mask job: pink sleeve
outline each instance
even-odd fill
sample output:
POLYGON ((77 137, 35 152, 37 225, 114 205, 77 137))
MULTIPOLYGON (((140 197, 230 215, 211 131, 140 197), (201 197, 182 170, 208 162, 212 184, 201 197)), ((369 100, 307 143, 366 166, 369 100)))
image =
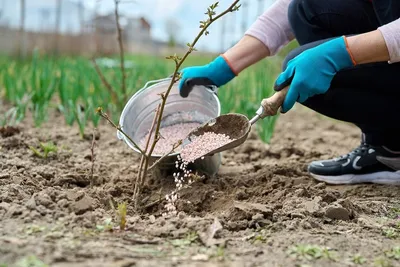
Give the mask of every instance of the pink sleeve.
POLYGON ((385 40, 389 53, 390 58, 389 63, 393 63, 400 62, 400 19, 397 19, 397 20, 382 26, 378 28, 382 34, 385 40))
POLYGON ((270 52, 272 56, 279 52, 280 49, 294 38, 288 19, 288 6, 292 0, 278 0, 260 16, 256 20, 245 33, 245 34, 256 38, 266 45, 270 52))

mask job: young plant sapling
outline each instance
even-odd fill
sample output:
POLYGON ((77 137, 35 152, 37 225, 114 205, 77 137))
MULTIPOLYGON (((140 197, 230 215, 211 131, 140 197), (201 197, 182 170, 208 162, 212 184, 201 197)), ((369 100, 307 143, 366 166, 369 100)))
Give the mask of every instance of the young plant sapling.
MULTIPOLYGON (((203 21, 200 21, 200 31, 192 43, 187 43, 188 49, 183 57, 176 55, 166 57, 166 59, 172 59, 175 63, 175 69, 171 77, 171 81, 166 91, 160 94, 161 102, 158 109, 156 109, 152 127, 155 128, 153 141, 150 146, 146 145, 146 149, 144 151, 118 126, 109 119, 107 115, 103 112, 101 106, 97 110, 98 114, 109 121, 111 125, 124 135, 141 153, 141 159, 138 174, 135 183, 135 188, 133 197, 135 202, 135 208, 138 209, 140 203, 138 202, 142 187, 146 179, 148 171, 156 166, 160 161, 158 161, 149 168, 150 160, 156 145, 161 137, 160 133, 161 123, 163 116, 166 102, 173 86, 181 77, 179 71, 182 65, 190 54, 194 51, 196 51, 195 46, 201 37, 201 36, 209 34, 208 28, 216 21, 228 13, 238 11, 240 6, 239 4, 238 6, 239 0, 235 0, 226 10, 217 15, 215 11, 219 4, 219 1, 209 6, 206 13, 207 19, 203 21)), ((121 49, 121 70, 124 74, 124 67, 123 60, 124 56, 123 49, 121 49)), ((117 22, 119 17, 118 10, 118 5, 119 1, 115 0, 116 4, 115 14, 117 22)), ((105 81, 104 76, 100 75, 104 84, 110 89, 109 83, 105 81)), ((172 151, 179 146, 182 141, 181 139, 177 144, 172 147, 172 151)), ((120 34, 119 24, 117 23, 118 34, 120 34)), ((121 48, 121 38, 117 37, 121 48)), ((168 153, 160 158, 163 158, 170 154, 168 153)), ((97 68, 98 74, 102 72, 97 68)), ((122 86, 126 86, 124 82, 122 86)), ((122 91, 126 90, 124 87, 122 91)), ((149 136, 149 141, 150 139, 151 133, 149 136)))

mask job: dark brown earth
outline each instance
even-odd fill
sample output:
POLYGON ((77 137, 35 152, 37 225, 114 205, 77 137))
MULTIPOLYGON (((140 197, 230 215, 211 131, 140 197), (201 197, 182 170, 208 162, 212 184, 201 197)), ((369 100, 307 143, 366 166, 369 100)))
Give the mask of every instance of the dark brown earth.
MULTIPOLYGON (((301 107, 280 117, 270 145, 264 144, 252 135, 246 143, 234 150, 223 153, 223 164, 217 177, 195 182, 191 188, 184 190, 177 206, 179 213, 177 217, 163 219, 164 203, 150 207, 145 214, 138 215, 133 212, 132 203, 133 184, 139 159, 125 144, 117 139, 115 130, 105 124, 99 127, 95 149, 94 179, 90 179, 91 159, 91 128, 84 139, 80 138, 77 126, 70 128, 64 125, 62 117, 55 116, 51 122, 35 129, 28 118, 17 130, 1 129, 0 134, 0 266, 114 266, 118 267, 139 266, 351 266, 366 259, 362 266, 400 266, 400 248, 395 254, 394 247, 400 245, 400 195, 398 187, 378 185, 330 186, 314 181, 306 172, 307 163, 312 160, 331 157, 347 152, 359 144, 359 131, 354 127, 325 118, 301 107), (46 159, 35 156, 29 146, 39 147, 39 142, 54 141, 59 151, 50 154, 46 159), (125 201, 128 208, 126 231, 120 231, 118 225, 119 220, 110 203, 115 207, 125 201), (207 232, 211 225, 216 232, 207 232)), ((149 203, 169 193, 174 187, 173 179, 164 177, 161 181, 153 176, 146 187, 143 201, 149 203)))

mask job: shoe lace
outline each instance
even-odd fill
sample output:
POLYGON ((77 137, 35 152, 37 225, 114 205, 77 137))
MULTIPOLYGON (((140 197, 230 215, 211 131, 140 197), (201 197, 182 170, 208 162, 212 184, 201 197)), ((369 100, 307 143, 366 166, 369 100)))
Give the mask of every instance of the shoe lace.
POLYGON ((355 154, 359 154, 364 155, 372 148, 372 146, 364 142, 360 142, 362 143, 357 147, 348 153, 340 156, 334 159, 337 161, 345 159, 347 159, 351 156, 355 154))

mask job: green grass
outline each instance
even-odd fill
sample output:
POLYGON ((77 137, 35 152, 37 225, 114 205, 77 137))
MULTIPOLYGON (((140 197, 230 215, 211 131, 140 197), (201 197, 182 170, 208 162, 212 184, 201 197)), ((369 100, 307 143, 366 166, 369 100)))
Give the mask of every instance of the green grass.
POLYGON ((15 265, 17 267, 48 267, 48 265, 46 264, 37 257, 34 255, 29 255, 19 260, 15 265))
MULTIPOLYGON (((62 114, 67 125, 78 125, 82 138, 88 125, 98 126, 100 118, 95 111, 100 105, 116 123, 119 118, 120 113, 125 103, 121 89, 121 73, 119 67, 109 68, 100 66, 107 79, 116 91, 118 97, 117 101, 112 102, 111 94, 102 83, 89 59, 82 57, 62 57, 56 59, 34 52, 27 61, 19 61, 6 57, 0 57, 0 97, 13 107, 0 116, 1 125, 15 125, 22 122, 27 114, 32 114, 36 128, 48 121, 50 113, 56 111, 62 114)), ((239 113, 252 117, 260 105, 261 100, 274 94, 272 88, 275 77, 279 74, 282 55, 291 49, 290 45, 281 55, 265 60, 247 69, 231 82, 219 89, 219 96, 222 108, 222 113, 234 112, 239 113)), ((161 57, 146 55, 127 55, 126 59, 128 64, 133 64, 133 68, 127 68, 127 82, 128 98, 145 85, 147 81, 165 78, 172 74, 174 69, 174 62, 161 57)), ((271 138, 277 116, 257 123, 257 129, 262 139, 267 143, 271 138)), ((208 64, 215 56, 199 56, 195 54, 190 55, 182 67, 208 64)))
POLYGON ((361 255, 357 254, 352 257, 352 262, 357 265, 361 265, 367 262, 366 258, 361 255))
POLYGON ((302 244, 298 244, 289 248, 287 252, 289 255, 297 259, 302 260, 306 260, 310 261, 319 259, 323 258, 324 259, 328 259, 332 261, 336 261, 337 257, 336 253, 328 248, 322 247, 315 245, 302 244))

